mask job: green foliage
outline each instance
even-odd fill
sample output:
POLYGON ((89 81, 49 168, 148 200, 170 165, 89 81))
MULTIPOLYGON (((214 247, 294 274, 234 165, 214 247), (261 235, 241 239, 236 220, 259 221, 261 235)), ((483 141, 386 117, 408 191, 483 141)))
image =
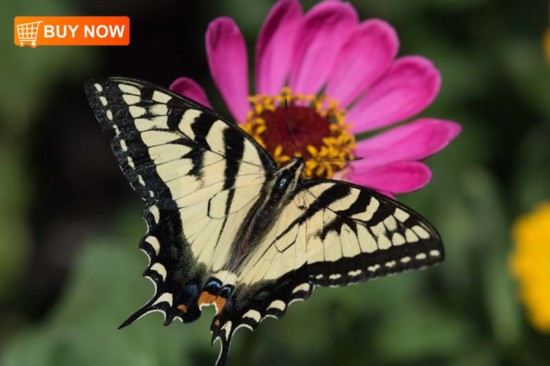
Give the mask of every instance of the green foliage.
MULTIPOLYGON (((90 67, 89 52, 83 49, 70 48, 56 49, 52 48, 18 49, 13 45, 12 31, 0 33, 0 42, 4 48, 0 61, 0 165, 2 170, 0 174, 1 183, 0 202, 0 230, 3 234, 0 240, 0 302, 11 295, 26 264, 26 258, 29 254, 28 203, 32 197, 31 175, 26 169, 26 163, 31 119, 36 117, 48 100, 45 96, 59 78, 69 78, 80 73, 90 67)), ((0 3, 0 20, 6 30, 13 24, 13 17, 19 15, 48 13, 62 15, 72 12, 67 2, 51 1, 32 2, 7 0, 0 3)))
POLYGON ((8 345, 2 364, 6 366, 33 365, 47 366, 80 365, 140 365, 145 366, 156 365, 160 366, 188 364, 198 349, 206 347, 209 343, 207 318, 186 327, 184 331, 179 323, 162 330, 161 314, 145 317, 133 326, 122 330, 116 330, 119 324, 151 296, 152 286, 136 274, 142 272, 146 261, 145 256, 136 250, 132 251, 118 247, 108 239, 91 242, 74 265, 74 272, 68 285, 55 310, 42 324, 33 326, 23 332, 8 345))
POLYGON ((12 150, 0 145, 0 165, 2 168, 2 182, 3 188, 0 192, 0 232, 3 233, 0 242, 0 301, 7 296, 11 292, 22 274, 24 264, 28 255, 28 229, 27 224, 23 218, 24 212, 28 199, 27 191, 30 187, 23 181, 24 173, 20 164, 21 158, 16 150, 12 150))

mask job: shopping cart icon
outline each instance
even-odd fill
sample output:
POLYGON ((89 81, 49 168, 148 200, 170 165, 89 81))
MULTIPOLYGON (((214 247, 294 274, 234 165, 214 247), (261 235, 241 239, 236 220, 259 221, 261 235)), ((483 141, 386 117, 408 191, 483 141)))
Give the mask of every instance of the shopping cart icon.
POLYGON ((24 48, 25 43, 29 43, 32 48, 38 47, 36 42, 38 34, 39 26, 44 21, 35 21, 37 22, 32 22, 20 24, 17 25, 17 32, 19 40, 19 46, 24 48))

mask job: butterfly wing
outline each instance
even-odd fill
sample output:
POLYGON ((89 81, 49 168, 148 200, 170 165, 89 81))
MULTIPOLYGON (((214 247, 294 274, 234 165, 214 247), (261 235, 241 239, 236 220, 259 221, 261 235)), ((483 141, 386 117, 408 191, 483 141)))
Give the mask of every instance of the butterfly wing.
POLYGON ((292 201, 282 211, 278 221, 239 271, 239 285, 235 290, 233 306, 225 308, 214 320, 212 327, 213 339, 219 338, 222 343, 222 359, 227 352, 231 337, 235 330, 242 326, 255 329, 263 318, 270 316, 277 318, 283 316, 291 301, 307 299, 315 286, 342 286, 396 273, 406 270, 425 267, 441 262, 444 258, 444 250, 438 233, 430 223, 416 212, 394 200, 366 188, 343 182, 327 180, 305 181, 292 201))
POLYGON ((115 130, 112 149, 125 176, 146 203, 144 214, 149 230, 139 245, 151 259, 144 275, 153 280, 156 290, 152 299, 122 325, 128 324, 150 311, 163 311, 167 324, 175 318, 191 322, 201 314, 196 301, 209 274, 221 268, 230 254, 230 245, 245 218, 254 206, 265 182, 275 169, 275 163, 255 141, 234 124, 226 121, 214 112, 167 90, 142 81, 123 78, 110 78, 103 80, 93 80, 87 83, 85 88, 89 101, 103 129, 115 130))
POLYGON ((372 190, 346 183, 333 181, 314 181, 305 183, 303 192, 304 198, 309 204, 307 210, 298 222, 302 221, 307 233, 307 265, 308 275, 312 283, 323 286, 339 286, 392 274, 406 270, 422 268, 441 262, 444 258, 444 250, 441 239, 436 229, 423 217, 409 208, 372 190))

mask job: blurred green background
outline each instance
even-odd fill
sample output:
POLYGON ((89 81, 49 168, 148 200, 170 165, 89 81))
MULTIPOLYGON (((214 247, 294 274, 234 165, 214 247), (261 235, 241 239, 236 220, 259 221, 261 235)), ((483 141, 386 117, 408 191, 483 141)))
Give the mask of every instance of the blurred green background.
MULTIPOLYGON (((210 309, 194 324, 163 327, 159 313, 148 316, 120 332, 116 327, 151 296, 152 286, 140 276, 148 260, 136 247, 146 227, 140 216, 142 203, 123 178, 110 150, 108 135, 102 134, 83 93, 84 80, 101 76, 126 75, 168 85, 178 76, 191 76, 205 87, 217 110, 227 113, 208 73, 203 35, 210 20, 224 14, 236 19, 252 50, 259 27, 273 2, 265 0, 168 1, 122 0, 58 0, 30 1, 4 0, 0 5, 0 279, 0 366, 57 365, 118 365, 151 366, 213 365, 219 349, 209 347, 209 327, 214 311, 210 309), (19 15, 129 15, 132 23, 130 47, 42 47, 21 49, 13 45, 13 17, 19 15)), ((550 199, 550 68, 544 58, 541 37, 549 21, 546 1, 486 0, 352 0, 362 19, 376 17, 389 21, 398 31, 401 43, 400 55, 421 54, 431 59, 442 72, 443 84, 439 97, 424 114, 459 121, 464 131, 448 148, 427 161, 433 172, 433 182, 423 190, 399 198, 426 216, 439 228, 446 246, 447 260, 442 266, 340 289, 319 288, 308 302, 295 304, 282 321, 266 320, 255 333, 243 330, 234 339, 229 365, 550 365, 550 336, 538 332, 528 322, 508 265, 512 244, 509 230, 515 219, 541 201, 550 199)), ((302 2, 306 9, 315 3, 311 0, 302 2)))

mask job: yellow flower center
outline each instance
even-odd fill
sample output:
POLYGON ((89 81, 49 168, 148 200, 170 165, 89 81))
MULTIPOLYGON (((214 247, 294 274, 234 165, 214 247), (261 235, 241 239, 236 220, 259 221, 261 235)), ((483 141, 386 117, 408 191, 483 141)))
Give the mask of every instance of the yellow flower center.
POLYGON ((355 136, 349 132, 350 125, 345 122, 345 109, 339 108, 337 102, 323 95, 319 96, 313 95, 293 94, 290 88, 284 87, 279 95, 274 96, 260 95, 249 96, 249 101, 252 107, 248 114, 246 123, 242 126, 245 131, 255 138, 257 142, 269 152, 279 166, 283 165, 293 157, 302 156, 306 163, 304 174, 306 178, 332 178, 335 172, 345 169, 349 161, 354 160, 353 151, 355 147, 355 136))

